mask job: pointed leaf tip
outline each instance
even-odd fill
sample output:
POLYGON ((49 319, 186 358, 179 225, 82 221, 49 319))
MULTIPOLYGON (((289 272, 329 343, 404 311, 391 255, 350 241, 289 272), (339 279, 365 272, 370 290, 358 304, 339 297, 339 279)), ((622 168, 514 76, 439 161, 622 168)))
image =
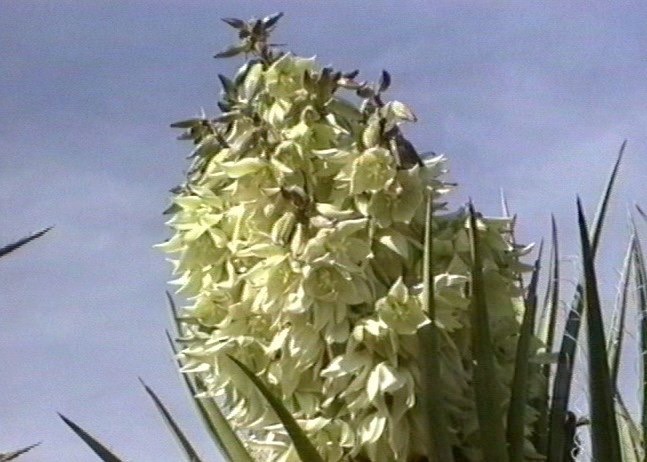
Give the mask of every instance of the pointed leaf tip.
POLYGON ((0 462, 8 462, 16 459, 20 456, 28 452, 42 443, 38 442, 12 452, 6 453, 0 453, 0 462))
POLYGON ((173 417, 156 393, 145 383, 141 377, 137 377, 144 388, 146 392, 153 401, 157 409, 173 435, 187 459, 189 462, 201 462, 201 459, 173 417))
POLYGON ((591 244, 581 201, 578 196, 577 205, 584 277, 584 300, 586 319, 586 331, 589 350, 588 359, 591 423, 592 456, 593 460, 622 461, 619 436, 614 401, 614 390, 611 380, 601 307, 594 262, 594 252, 591 244))
POLYGON ((17 241, 0 248, 0 258, 16 250, 30 242, 42 236, 51 230, 54 226, 50 226, 17 241))
POLYGON ((101 443, 72 421, 60 413, 57 413, 62 420, 73 430, 76 435, 82 439, 103 462, 125 462, 116 456, 101 443))

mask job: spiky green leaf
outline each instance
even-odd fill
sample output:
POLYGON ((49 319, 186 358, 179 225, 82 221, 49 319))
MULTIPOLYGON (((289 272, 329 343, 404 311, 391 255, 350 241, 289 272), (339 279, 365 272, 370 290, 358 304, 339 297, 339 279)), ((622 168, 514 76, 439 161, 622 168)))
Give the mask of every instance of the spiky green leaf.
POLYGON ((489 319, 483 275, 483 267, 475 212, 473 204, 469 202, 469 217, 472 254, 472 298, 471 303, 472 333, 472 347, 475 364, 473 372, 476 404, 482 450, 485 462, 508 462, 508 456, 503 423, 501 391, 501 386, 496 369, 496 359, 490 335, 489 319))
POLYGON ((517 344, 516 355, 510 402, 507 419, 507 438, 509 446, 510 462, 522 462, 524 457, 525 429, 525 414, 528 403, 528 392, 530 365, 529 361, 531 341, 533 337, 537 303, 537 289, 543 245, 542 241, 539 251, 525 301, 525 310, 517 344))
POLYGON ((439 332, 436 324, 434 292, 434 276, 432 270, 433 241, 432 234, 432 221, 433 203, 431 194, 427 194, 423 270, 423 297, 424 309, 431 322, 419 329, 418 333, 420 341, 421 355, 420 367, 422 378, 422 384, 419 395, 426 418, 427 431, 429 435, 429 450, 435 459, 450 462, 454 461, 451 445, 451 441, 442 392, 443 386, 440 374, 440 361, 439 332))
POLYGON ((202 462, 201 459, 179 426, 166 407, 155 392, 140 378, 140 381, 146 392, 151 398, 180 447, 189 462, 202 462))
POLYGON ((266 399, 284 426, 293 443, 297 453, 303 462, 324 462, 323 459, 289 411, 285 407, 281 401, 272 393, 258 376, 241 362, 232 356, 228 356, 244 373, 252 382, 266 399))
POLYGON ((40 445, 40 442, 39 442, 20 449, 12 452, 0 454, 0 462, 8 462, 16 459, 20 456, 26 453, 32 449, 40 445))
MULTIPOLYGON (((634 234, 633 260, 635 277, 635 283, 637 290, 637 298, 638 312, 640 316, 640 344, 642 363, 641 379, 642 385, 642 406, 641 423, 643 435, 647 435, 647 386, 647 350, 647 267, 645 261, 641 243, 636 231, 636 226, 633 222, 634 234)), ((647 459, 647 450, 645 456, 647 459)))
MULTIPOLYGON (((553 343, 559 305, 560 279, 559 248, 558 231, 555 217, 551 215, 551 247, 548 273, 549 278, 543 303, 543 308, 538 335, 545 345, 545 353, 553 354, 553 343)), ((542 374, 544 378, 536 405, 538 416, 533 440, 536 448, 540 454, 546 454, 548 449, 549 394, 550 378, 552 364, 547 363, 542 365, 542 374)))
POLYGON ((590 400, 592 455, 594 461, 620 461, 622 457, 614 401, 614 388, 611 381, 601 307, 599 299, 593 252, 581 202, 578 197, 577 205, 584 274, 586 326, 587 326, 589 385, 590 400))
POLYGON ((612 320, 609 339, 607 347, 611 374, 611 380, 613 385, 617 390, 617 381, 620 364, 621 354, 625 328, 625 323, 632 269, 631 264, 634 246, 635 235, 632 235, 629 242, 625 255, 621 272, 619 293, 614 310, 614 316, 612 320))
MULTIPOLYGON (((558 365, 553 384, 553 390, 549 422, 550 429, 548 447, 548 457, 551 462, 563 462, 565 453, 573 442, 567 441, 564 424, 567 420, 567 413, 570 396, 576 350, 584 305, 583 301, 584 289, 581 281, 577 286, 568 316, 560 348, 558 365)), ((595 258, 608 207, 626 145, 626 140, 621 146, 612 170, 600 200, 593 226, 593 230, 590 237, 592 258, 595 258)))
POLYGON ((59 413, 59 417, 73 430, 75 434, 81 438, 103 462, 125 462, 115 455, 101 443, 79 426, 75 423, 63 415, 59 413))
POLYGON ((0 257, 6 256, 8 254, 16 250, 30 242, 42 236, 53 228, 50 226, 33 234, 14 242, 0 248, 0 257))

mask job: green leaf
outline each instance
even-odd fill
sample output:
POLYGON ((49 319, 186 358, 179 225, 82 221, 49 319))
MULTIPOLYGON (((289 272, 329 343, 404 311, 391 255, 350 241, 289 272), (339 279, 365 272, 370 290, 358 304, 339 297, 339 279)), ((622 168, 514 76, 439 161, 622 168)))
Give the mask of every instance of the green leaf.
POLYGON ((20 456, 26 453, 32 449, 40 445, 40 442, 39 442, 12 452, 0 454, 0 462, 8 462, 16 459, 20 456))
POLYGON ((501 384, 498 379, 496 368, 496 359, 490 335, 489 320, 483 276, 483 267, 475 213, 473 205, 470 201, 469 206, 470 220, 470 233, 473 259, 472 270, 472 295, 471 306, 472 328, 472 346, 474 361, 473 377, 481 444, 485 462, 508 462, 508 456, 503 423, 502 409, 501 384))
POLYGON ((577 206, 584 273, 586 326, 587 324, 589 386, 590 400, 592 453, 592 459, 598 461, 621 461, 622 457, 614 404, 614 390, 612 386, 605 340, 604 326, 598 292, 594 261, 594 256, 581 203, 578 197, 577 206))
POLYGON ((626 146, 627 142, 625 139, 621 146, 613 168, 598 206, 592 228, 593 230, 591 240, 592 254, 594 258, 596 251, 599 246, 599 243, 611 195, 619 170, 626 146))
POLYGON ((509 446, 510 462, 522 462, 524 458, 525 428, 525 413, 528 402, 528 382, 530 367, 530 351, 531 341, 534 334, 534 321, 536 316, 538 279, 543 246, 542 241, 538 254, 525 302, 525 309, 517 345, 513 379, 511 390, 511 396, 507 419, 507 438, 509 446))
POLYGON ((645 386, 647 383, 647 288, 647 268, 639 237, 638 237, 635 223, 633 223, 634 240, 633 253, 633 258, 635 277, 635 282, 637 290, 637 299, 638 311, 640 315, 640 344, 642 363, 642 375, 641 379, 642 385, 642 409, 641 422, 643 435, 647 435, 647 387, 645 386))
MULTIPOLYGON (((554 381, 548 429, 550 427, 547 458, 553 462, 562 462, 566 448, 573 442, 567 442, 563 423, 567 421, 567 413, 574 367, 574 362, 580 326, 584 305, 583 301, 584 291, 581 281, 576 288, 576 292, 569 311, 559 353, 559 359, 554 381)), ((615 163, 601 198, 593 225, 593 232, 590 239, 591 245, 591 255, 595 258, 609 202, 627 141, 623 141, 615 163)))
POLYGON ((630 239, 625 255, 621 273, 620 284, 621 287, 614 311, 614 317, 611 324, 610 336, 607 348, 609 356, 609 362, 611 374, 611 380, 614 387, 617 391, 617 381, 624 335, 626 314, 628 303, 628 295, 631 278, 631 272, 632 268, 631 264, 634 248, 635 233, 630 239))
POLYGON ((616 411, 619 421, 619 428, 621 444, 623 451, 623 462, 637 462, 642 461, 641 455, 643 450, 642 435, 636 423, 632 417, 628 409, 624 403, 620 394, 616 392, 616 411))
POLYGON ((154 391, 140 378, 139 380, 147 393, 150 396, 161 415, 179 444, 184 454, 189 462, 201 462, 201 459, 167 409, 154 391))
POLYGON ((59 413, 59 417, 84 441, 103 462, 125 462, 116 456, 101 443, 76 424, 63 415, 59 413))
POLYGON ((421 357, 427 360, 419 362, 420 366, 422 382, 419 394, 422 408, 426 418, 426 430, 429 435, 429 456, 434 460, 454 462, 449 431, 449 426, 446 415, 443 395, 440 391, 444 389, 444 385, 441 379, 440 365, 439 331, 436 324, 435 311, 434 276, 432 270, 433 247, 432 225, 433 202, 431 193, 427 193, 425 239, 423 266, 423 296, 424 310, 428 315, 430 322, 419 329, 418 333, 420 342, 421 357))
POLYGON ((259 377, 241 362, 232 356, 228 356, 245 374, 253 383, 266 399, 281 421, 285 428, 293 443, 297 453, 303 462, 324 462, 324 460, 318 452, 294 418, 279 399, 275 397, 259 377))
MULTIPOLYGON (((543 304, 543 308, 538 335, 545 345, 545 353, 552 355, 554 334, 559 305, 560 275, 558 230, 554 216, 551 216, 551 247, 549 265, 549 279, 543 304)), ((539 454, 547 454, 548 443, 549 392, 551 369, 551 363, 542 364, 542 372, 544 380, 539 396, 536 401, 538 416, 535 426, 534 444, 539 454)))
POLYGON ((52 229, 52 227, 48 227, 44 229, 10 244, 0 248, 0 258, 16 250, 26 244, 42 236, 50 230, 52 229))
POLYGON ((546 346, 546 351, 552 352, 554 345, 554 336, 560 298, 560 279, 559 246, 558 229, 554 215, 551 214, 551 247, 548 274, 549 272, 549 280, 544 298, 542 312, 539 329, 539 336, 546 346))

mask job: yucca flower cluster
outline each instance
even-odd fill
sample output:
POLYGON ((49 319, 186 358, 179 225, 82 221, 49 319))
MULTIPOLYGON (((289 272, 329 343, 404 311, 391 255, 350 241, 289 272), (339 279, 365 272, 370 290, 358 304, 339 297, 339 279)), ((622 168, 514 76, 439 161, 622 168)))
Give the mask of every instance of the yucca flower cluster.
MULTIPOLYGON (((285 404, 326 460, 389 461, 433 460, 422 429, 419 394, 440 394, 445 402, 457 460, 481 461, 473 388, 470 304, 471 263, 470 232, 479 233, 491 332, 499 378, 502 419, 508 400, 523 307, 522 273, 530 268, 518 259, 530 249, 513 243, 511 218, 478 218, 476 231, 470 229, 467 210, 446 213, 443 199, 451 186, 443 181, 445 157, 433 155, 420 157, 399 127, 416 119, 412 111, 400 101, 383 100, 391 81, 386 71, 375 85, 357 81, 357 72, 343 73, 318 65, 315 59, 277 51, 267 40, 280 15, 254 21, 227 20, 239 33, 241 43, 216 56, 252 55, 232 79, 220 76, 223 85, 222 114, 214 119, 200 118, 176 123, 196 145, 186 183, 174 190, 170 239, 159 247, 174 255, 175 282, 190 303, 181 312, 184 372, 200 377, 209 396, 220 396, 234 427, 250 435, 246 444, 261 449, 269 461, 298 461, 297 455, 282 425, 259 392, 230 358, 236 358, 256 373, 285 404), (440 333, 442 389, 422 389, 420 368, 427 359, 419 353, 420 329, 430 322, 422 300, 422 265, 426 200, 434 200, 433 261, 436 324, 440 333)), ((526 418, 528 435, 535 416, 530 408, 526 418)), ((529 459, 536 453, 528 440, 526 454, 529 459)))

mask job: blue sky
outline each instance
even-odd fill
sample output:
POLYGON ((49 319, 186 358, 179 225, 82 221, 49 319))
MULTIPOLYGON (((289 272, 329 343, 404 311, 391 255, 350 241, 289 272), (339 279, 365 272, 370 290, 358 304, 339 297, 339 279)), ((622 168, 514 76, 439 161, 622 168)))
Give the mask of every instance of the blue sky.
MULTIPOLYGON (((375 79, 384 68, 393 74, 391 97, 411 104, 420 121, 405 131, 420 149, 445 153, 450 160, 450 178, 462 185, 453 196, 455 205, 471 196, 484 213, 498 214, 499 188, 504 188, 519 219, 520 240, 530 242, 547 235, 550 212, 554 212, 561 226, 566 255, 576 255, 575 195, 580 193, 592 217, 600 190, 623 138, 630 140, 601 259, 604 295, 611 300, 627 230, 626 210, 635 201, 646 206, 647 128, 647 6, 642 2, 568 2, 441 1, 437 2, 120 1, 0 1, 0 242, 8 242, 47 225, 55 225, 53 232, 0 263, 0 452, 42 440, 27 461, 92 460, 90 452, 56 417, 56 410, 74 419, 132 461, 176 461, 180 455, 136 378, 141 375, 169 404, 207 455, 212 448, 200 431, 165 344, 164 329, 170 324, 163 295, 171 268, 151 246, 168 236, 161 211, 168 205, 168 189, 180 182, 190 145, 177 141, 168 123, 200 113, 216 114, 217 73, 231 74, 241 62, 236 60, 216 61, 210 57, 233 40, 233 32, 218 18, 228 16, 247 17, 285 11, 275 38, 303 56, 316 54, 321 62, 343 70, 361 69, 363 78, 375 79)), ((627 380, 636 374, 632 365, 626 369, 627 380)))

